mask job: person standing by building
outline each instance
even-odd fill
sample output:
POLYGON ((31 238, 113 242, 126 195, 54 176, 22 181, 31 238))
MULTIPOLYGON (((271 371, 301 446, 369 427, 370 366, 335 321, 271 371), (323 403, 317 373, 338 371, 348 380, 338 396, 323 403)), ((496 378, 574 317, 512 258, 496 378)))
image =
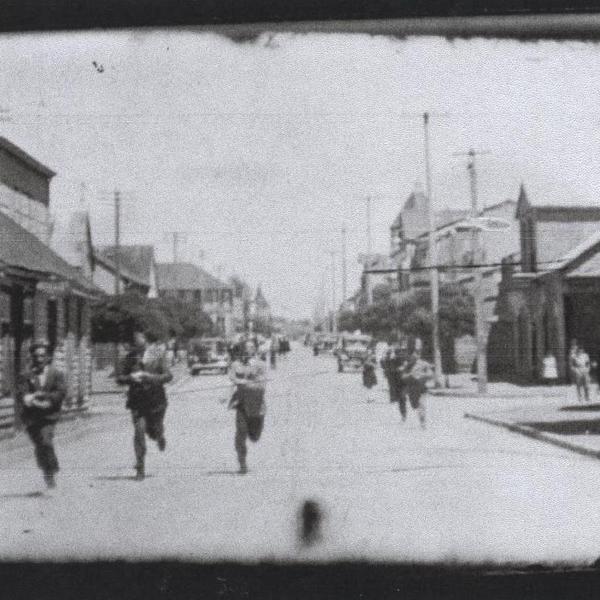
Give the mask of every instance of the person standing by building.
POLYGON ((164 385, 173 379, 165 354, 157 343, 158 337, 148 332, 136 331, 134 335, 134 345, 123 361, 117 380, 121 384, 129 386, 126 406, 131 412, 134 429, 134 449, 136 460, 136 480, 143 480, 145 475, 146 435, 157 442, 158 447, 161 452, 166 449, 166 440, 164 430, 164 420, 168 402, 164 385))
POLYGON ((590 372, 591 366, 589 356, 581 346, 578 346, 572 362, 578 400, 580 401, 584 400, 589 403, 590 372))
POLYGON ((424 395, 427 389, 426 384, 433 377, 432 367, 429 363, 421 358, 421 350, 417 348, 413 352, 403 368, 402 377, 405 383, 406 388, 406 392, 412 408, 417 411, 421 428, 425 430, 426 424, 426 408, 424 395))
POLYGON ((230 379, 235 386, 235 391, 228 407, 236 410, 236 418, 235 447, 239 464, 239 473, 244 474, 248 473, 247 462, 247 439, 255 443, 260 439, 264 425, 266 410, 265 396, 266 384, 265 368, 263 363, 258 359, 256 346, 251 342, 246 342, 238 351, 238 357, 232 364, 230 370, 230 379))
POLYGON ((380 362, 380 365, 383 371, 385 377, 388 383, 389 397, 390 404, 398 401, 396 386, 396 379, 394 371, 395 369, 395 348, 390 345, 386 350, 380 362))
POLYGON ((19 378, 17 396, 22 411, 21 418, 27 433, 34 445, 36 461, 43 473, 45 482, 48 488, 54 488, 56 484, 55 477, 59 470, 59 465, 53 443, 55 427, 60 415, 62 404, 66 396, 66 383, 64 374, 50 364, 48 349, 48 344, 44 341, 36 341, 30 348, 32 363, 31 369, 25 371, 19 378))
POLYGON ((272 369, 276 369, 277 356, 279 349, 279 338, 274 334, 271 338, 270 353, 270 365, 272 369))
MULTIPOLYGON (((369 349, 366 357, 364 361, 363 366, 362 376, 363 386, 366 387, 369 392, 377 383, 376 370, 376 360, 375 356, 374 349, 369 349)), ((373 400, 369 393, 368 402, 372 402, 373 400)))

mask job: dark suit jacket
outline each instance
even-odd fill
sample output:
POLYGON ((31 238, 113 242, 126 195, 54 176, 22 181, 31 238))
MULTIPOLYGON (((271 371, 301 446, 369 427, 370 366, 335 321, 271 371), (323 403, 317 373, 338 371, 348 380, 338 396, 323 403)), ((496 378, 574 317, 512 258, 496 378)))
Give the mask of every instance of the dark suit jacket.
POLYGON ((53 366, 49 366, 45 383, 44 385, 40 387, 37 375, 31 370, 22 373, 19 379, 17 391, 17 398, 22 408, 22 419, 25 425, 28 425, 38 421, 56 422, 58 420, 63 402, 66 396, 67 391, 66 382, 64 374, 53 366), (45 400, 50 402, 49 408, 27 407, 23 405, 23 398, 27 393, 40 392, 40 400, 45 400))
POLYGON ((119 384, 129 385, 126 407, 132 410, 151 411, 161 410, 167 407, 167 399, 164 387, 173 377, 164 352, 148 365, 142 365, 143 350, 133 349, 127 355, 121 363, 117 380, 119 384), (148 381, 136 382, 131 378, 131 374, 140 369, 149 374, 148 381))

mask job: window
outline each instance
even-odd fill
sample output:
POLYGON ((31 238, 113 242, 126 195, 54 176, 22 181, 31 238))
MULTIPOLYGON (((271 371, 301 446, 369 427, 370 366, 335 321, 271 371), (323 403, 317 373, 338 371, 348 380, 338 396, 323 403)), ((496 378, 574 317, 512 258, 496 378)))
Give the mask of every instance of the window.
POLYGON ((202 298, 201 297, 201 290, 195 290, 194 293, 194 300, 200 302, 202 298))

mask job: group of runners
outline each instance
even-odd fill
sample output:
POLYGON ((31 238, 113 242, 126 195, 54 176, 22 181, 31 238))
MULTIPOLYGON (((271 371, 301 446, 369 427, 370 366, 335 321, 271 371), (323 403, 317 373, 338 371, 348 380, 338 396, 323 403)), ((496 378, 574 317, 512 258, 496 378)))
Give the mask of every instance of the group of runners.
POLYGON ((426 429, 426 411, 425 394, 427 387, 427 382, 433 378, 432 366, 420 356, 422 349, 419 340, 404 340, 397 344, 389 346, 384 353, 380 363, 388 384, 390 402, 398 404, 403 423, 407 418, 407 403, 417 412, 421 428, 426 429))
MULTIPOLYGON (((126 408, 130 411, 133 427, 133 446, 135 458, 135 479, 141 481, 145 479, 146 438, 155 441, 160 452, 166 451, 165 419, 168 403, 165 385, 173 379, 169 358, 163 346, 154 335, 136 330, 131 347, 122 361, 116 377, 117 382, 127 386, 126 408)), ((56 488, 56 476, 59 471, 59 464, 54 445, 54 433, 67 392, 65 375, 53 365, 47 342, 41 340, 31 344, 29 367, 20 375, 17 388, 17 399, 21 420, 33 445, 35 457, 48 488, 56 488)), ((265 418, 266 362, 259 358, 257 344, 251 339, 243 339, 231 348, 232 360, 229 376, 234 389, 227 407, 235 411, 235 446, 241 475, 247 473, 247 441, 258 442, 262 432, 265 418)))

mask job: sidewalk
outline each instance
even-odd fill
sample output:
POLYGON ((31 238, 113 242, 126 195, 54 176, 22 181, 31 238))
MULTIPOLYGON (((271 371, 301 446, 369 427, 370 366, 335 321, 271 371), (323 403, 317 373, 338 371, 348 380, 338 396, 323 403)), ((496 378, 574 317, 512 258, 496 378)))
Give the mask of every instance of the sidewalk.
MULTIPOLYGON (((572 386, 564 385, 553 386, 549 387, 545 386, 521 386, 507 382, 490 382, 488 385, 488 392, 485 398, 512 398, 535 397, 565 397, 569 395, 569 389, 572 393, 572 386)), ((468 373, 460 373, 453 375, 449 375, 450 387, 437 389, 433 388, 429 390, 430 394, 436 396, 459 398, 479 398, 480 396, 477 387, 477 381, 475 376, 468 373)))
MULTIPOLYGON (((540 387, 522 388, 508 384, 490 384, 490 394, 485 398, 470 394, 461 397, 471 398, 475 400, 465 414, 466 418, 504 428, 510 431, 588 456, 600 458, 600 401, 594 385, 591 391, 591 402, 583 403, 578 401, 573 386, 540 387)), ((443 393, 436 393, 440 398, 443 393)))

